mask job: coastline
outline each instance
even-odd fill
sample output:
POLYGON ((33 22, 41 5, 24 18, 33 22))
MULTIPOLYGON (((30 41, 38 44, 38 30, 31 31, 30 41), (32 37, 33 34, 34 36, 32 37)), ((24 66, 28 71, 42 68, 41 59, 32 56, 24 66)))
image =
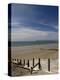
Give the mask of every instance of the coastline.
POLYGON ((58 45, 56 44, 48 44, 50 45, 44 44, 46 45, 37 45, 27 46, 13 47, 11 49, 12 58, 19 58, 17 59, 21 58, 24 59, 22 58, 29 59, 30 59, 34 57, 35 58, 44 58, 42 59, 47 58, 58 58, 58 45), (55 51, 55 49, 56 49, 56 50, 55 51))

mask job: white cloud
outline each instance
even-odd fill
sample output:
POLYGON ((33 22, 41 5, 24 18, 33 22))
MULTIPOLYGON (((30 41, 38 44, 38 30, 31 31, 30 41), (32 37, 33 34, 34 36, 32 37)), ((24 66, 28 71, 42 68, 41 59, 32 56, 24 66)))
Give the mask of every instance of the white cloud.
POLYGON ((57 32, 51 32, 45 31, 35 30, 27 28, 14 28, 16 29, 12 28, 12 34, 11 32, 12 37, 11 35, 12 41, 26 41, 39 40, 55 40, 59 37, 58 36, 57 32))

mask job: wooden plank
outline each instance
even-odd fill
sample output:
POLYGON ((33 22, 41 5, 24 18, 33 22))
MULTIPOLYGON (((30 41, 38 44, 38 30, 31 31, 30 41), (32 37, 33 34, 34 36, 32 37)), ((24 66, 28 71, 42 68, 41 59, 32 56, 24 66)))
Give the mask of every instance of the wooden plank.
POLYGON ((36 63, 38 64, 36 64, 31 68, 35 68, 39 63, 36 63))
POLYGON ((30 69, 28 68, 23 67, 25 66, 21 66, 17 65, 17 67, 18 67, 29 70, 30 72, 30 69))

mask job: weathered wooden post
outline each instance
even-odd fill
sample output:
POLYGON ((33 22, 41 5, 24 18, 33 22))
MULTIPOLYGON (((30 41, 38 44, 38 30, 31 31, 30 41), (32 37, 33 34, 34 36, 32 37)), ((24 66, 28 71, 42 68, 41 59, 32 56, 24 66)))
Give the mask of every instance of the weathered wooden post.
POLYGON ((24 66, 25 64, 25 58, 24 60, 24 66))
POLYGON ((32 73, 33 68, 31 66, 31 75, 32 73))
POLYGON ((48 59, 48 71, 50 71, 50 59, 48 59))
POLYGON ((34 65, 34 57, 33 59, 33 67, 34 65))
POLYGON ((28 59, 27 66, 29 67, 30 66, 29 61, 28 59))
POLYGON ((15 60, 16 62, 16 59, 15 60))
POLYGON ((39 65, 39 70, 41 70, 41 67, 40 58, 38 59, 39 63, 38 61, 39 65))
POLYGON ((20 58, 20 65, 22 65, 22 60, 20 58))

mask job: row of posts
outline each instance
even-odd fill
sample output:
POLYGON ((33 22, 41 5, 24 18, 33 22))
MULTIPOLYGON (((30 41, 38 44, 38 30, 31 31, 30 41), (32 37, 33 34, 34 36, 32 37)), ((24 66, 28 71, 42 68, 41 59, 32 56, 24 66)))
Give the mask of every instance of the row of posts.
MULTIPOLYGON (((39 70, 41 70, 42 69, 40 61, 40 58, 38 59, 38 63, 35 64, 35 59, 33 57, 33 62, 32 66, 34 66, 30 68, 32 68, 36 67, 38 65, 39 70)), ((16 63, 20 64, 18 65, 24 65, 25 67, 26 63, 24 58, 23 64, 22 64, 22 60, 20 58, 20 62, 19 59, 12 59, 18 62, 16 63)), ((48 59, 48 71, 50 71, 50 59, 48 59)), ((30 62, 31 61, 27 60, 27 67, 30 67, 30 62)))

